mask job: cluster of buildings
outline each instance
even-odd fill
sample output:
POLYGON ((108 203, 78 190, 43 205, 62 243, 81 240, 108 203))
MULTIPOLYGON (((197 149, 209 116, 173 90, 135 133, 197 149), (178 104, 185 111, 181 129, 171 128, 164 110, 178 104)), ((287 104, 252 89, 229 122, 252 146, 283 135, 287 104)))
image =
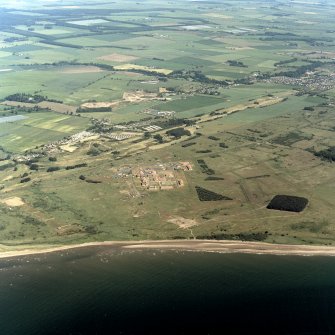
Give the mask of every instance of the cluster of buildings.
POLYGON ((22 163, 30 161, 34 159, 43 157, 46 154, 55 153, 63 151, 61 146, 70 146, 87 140, 97 136, 97 134, 90 132, 86 131, 82 131, 58 141, 48 143, 43 145, 42 149, 40 153, 28 153, 23 155, 21 154, 12 155, 12 159, 17 162, 22 163))
POLYGON ((162 111, 154 109, 146 109, 143 113, 155 116, 156 117, 168 117, 166 118, 172 117, 174 116, 176 112, 174 111, 162 111))
POLYGON ((87 140, 95 136, 97 136, 97 134, 87 131, 83 131, 67 137, 61 140, 53 142, 48 143, 43 146, 43 149, 49 153, 59 152, 62 149, 59 147, 66 145, 74 145, 80 142, 86 141, 87 140))
POLYGON ((119 168, 113 178, 125 178, 132 177, 136 187, 150 191, 170 190, 178 188, 184 186, 184 182, 183 175, 179 172, 184 171, 189 171, 193 170, 191 162, 170 162, 172 163, 161 164, 157 164, 150 166, 138 166, 134 167, 130 166, 124 166, 119 168))
POLYGON ((124 131, 137 132, 149 131, 151 132, 161 130, 162 128, 156 125, 152 125, 151 122, 151 120, 147 121, 143 121, 129 124, 123 125, 113 125, 113 129, 116 130, 124 131))
POLYGON ((138 133, 124 132, 120 132, 122 133, 111 133, 105 136, 111 139, 118 141, 122 141, 133 137, 138 136, 138 133))
POLYGON ((150 132, 154 132, 162 129, 162 128, 156 125, 153 125, 143 128, 144 130, 150 132))
POLYGON ((320 75, 309 73, 308 75, 300 78, 289 77, 283 76, 273 77, 264 81, 271 83, 283 84, 287 85, 298 86, 311 91, 324 91, 332 89, 335 87, 335 73, 331 73, 327 75, 320 75))
POLYGON ((177 188, 183 186, 183 181, 176 176, 174 171, 166 169, 164 166, 156 166, 151 168, 149 167, 139 168, 133 169, 133 176, 138 179, 139 179, 141 187, 150 191, 169 190, 177 188))

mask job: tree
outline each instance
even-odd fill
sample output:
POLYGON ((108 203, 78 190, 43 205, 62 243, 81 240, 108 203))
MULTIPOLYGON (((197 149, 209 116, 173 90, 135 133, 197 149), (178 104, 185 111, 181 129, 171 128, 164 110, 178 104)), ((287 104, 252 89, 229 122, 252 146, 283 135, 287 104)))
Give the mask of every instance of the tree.
POLYGON ((92 147, 87 153, 87 155, 96 156, 98 156, 101 152, 98 148, 92 147))
POLYGON ((48 168, 47 171, 48 172, 54 172, 60 170, 60 167, 56 166, 52 166, 48 168))
POLYGON ((36 172, 39 168, 38 164, 34 163, 30 165, 30 170, 35 170, 36 172))
POLYGON ((176 138, 180 138, 180 137, 185 135, 189 136, 191 135, 190 131, 185 129, 181 127, 180 128, 176 128, 171 130, 168 130, 166 133, 170 136, 172 136, 176 138))
POLYGON ((162 143, 163 143, 163 137, 159 134, 155 134, 153 137, 157 142, 162 143))
POLYGON ((147 131, 146 131, 143 136, 146 140, 147 139, 151 138, 151 133, 147 131))

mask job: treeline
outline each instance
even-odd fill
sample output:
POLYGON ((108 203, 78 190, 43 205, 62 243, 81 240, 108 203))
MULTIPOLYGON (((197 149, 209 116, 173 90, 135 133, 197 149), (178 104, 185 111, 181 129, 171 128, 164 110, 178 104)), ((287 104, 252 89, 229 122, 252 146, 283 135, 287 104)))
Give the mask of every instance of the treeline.
POLYGON ((159 126, 164 129, 173 127, 178 126, 183 126, 181 125, 189 126, 193 125, 197 122, 194 120, 192 120, 184 118, 173 118, 158 122, 154 123, 158 126, 159 126))
POLYGON ((238 67, 242 67, 246 68, 248 66, 243 63, 243 62, 235 60, 227 60, 227 62, 226 62, 229 66, 238 67))
POLYGON ((215 181, 224 180, 224 179, 223 177, 213 176, 207 176, 209 177, 205 178, 205 181, 215 181))
POLYGON ((261 42, 262 41, 292 41, 296 42, 298 41, 305 42, 312 45, 318 44, 321 42, 319 41, 326 42, 331 42, 334 40, 329 37, 321 37, 321 36, 317 39, 312 38, 308 36, 301 36, 291 33, 290 33, 269 32, 269 31, 264 33, 264 37, 260 37, 261 42))
POLYGON ((334 162, 335 160, 335 146, 334 146, 327 149, 322 150, 314 153, 314 155, 324 160, 331 161, 329 162, 334 162))
POLYGON ((32 180, 31 179, 30 177, 26 177, 26 178, 21 179, 20 183, 26 183, 32 180))
POLYGON ((215 201, 228 200, 232 200, 232 199, 228 197, 217 193, 198 186, 195 187, 199 200, 202 201, 215 201))
POLYGON ((220 144, 219 142, 219 147, 226 149, 230 147, 223 142, 221 142, 220 144))
MULTIPOLYGON (((167 79, 184 79, 199 82, 205 84, 210 84, 223 86, 227 86, 230 84, 224 80, 218 80, 209 78, 200 71, 192 70, 178 70, 174 71, 167 75, 162 73, 157 72, 153 69, 154 70, 132 69, 128 69, 126 70, 116 70, 119 71, 124 71, 137 73, 142 74, 148 76, 153 76, 160 81, 167 81, 167 79)), ((114 67, 110 65, 102 63, 87 62, 65 61, 59 61, 61 62, 45 63, 41 65, 48 66, 64 66, 68 65, 73 66, 95 66, 108 71, 116 71, 114 67)), ((48 45, 49 44, 59 45, 64 43, 59 43, 55 41, 48 41, 48 45)), ((79 47, 65 44, 61 46, 74 47, 79 47)))
POLYGON ((169 78, 180 79, 184 79, 188 80, 195 81, 206 84, 215 84, 223 86, 227 86, 230 84, 226 81, 223 81, 209 78, 200 71, 190 70, 178 70, 174 71, 168 75, 169 78))
POLYGON ((110 107, 103 107, 87 108, 79 107, 78 109, 77 107, 76 113, 87 113, 104 112, 111 112, 112 110, 112 108, 110 107))
POLYGON ((215 171, 213 169, 209 168, 205 161, 203 159, 199 159, 198 161, 197 159, 197 162, 199 165, 201 169, 202 173, 204 173, 208 175, 214 175, 215 173, 215 171))
MULTIPOLYGON (((100 63, 91 62, 87 62, 67 61, 60 61, 58 62, 47 63, 39 64, 34 64, 34 66, 95 66, 106 70, 111 71, 115 70, 113 66, 111 65, 100 63)), ((26 65, 21 65, 26 67, 28 66, 26 65)), ((27 65, 30 66, 32 65, 27 65)))
POLYGON ((64 169, 69 170, 79 168, 86 167, 89 165, 86 163, 80 163, 82 164, 78 164, 70 166, 66 166, 66 168, 64 169))
POLYGON ((209 138, 207 139, 210 139, 216 141, 220 140, 221 139, 215 136, 211 135, 207 137, 209 138))
POLYGON ((8 115, 9 114, 17 115, 19 113, 29 113, 42 111, 49 110, 49 108, 43 108, 36 105, 35 105, 31 107, 21 106, 12 106, 4 108, 4 111, 8 111, 8 115))
POLYGON ((292 58, 294 59, 291 59, 280 61, 274 64, 274 66, 277 66, 275 67, 279 66, 286 65, 297 61, 298 59, 296 58, 292 58))
POLYGON ((291 77, 296 78, 301 76, 305 74, 306 72, 313 71, 317 68, 323 65, 324 63, 320 61, 315 61, 310 64, 301 66, 289 71, 283 71, 275 74, 276 76, 280 76, 291 77))
POLYGON ((82 175, 80 175, 79 178, 80 180, 85 181, 88 183, 99 184, 103 182, 99 180, 87 179, 86 176, 82 175))
MULTIPOLYGON (((85 167, 89 166, 88 165, 87 163, 81 163, 79 164, 67 166, 66 165, 65 170, 69 170, 85 167)), ((52 166, 47 169, 47 172, 53 172, 61 170, 61 167, 57 166, 52 166)))
POLYGON ((17 93, 13 94, 12 94, 5 97, 5 100, 18 102, 27 103, 39 103, 43 101, 47 101, 51 102, 62 103, 62 101, 54 99, 50 99, 46 96, 44 96, 37 94, 17 93))
MULTIPOLYGON (((330 65, 334 65, 335 63, 334 61, 325 63, 326 62, 316 61, 307 61, 311 63, 310 64, 304 65, 297 67, 292 68, 292 70, 284 71, 273 73, 268 72, 264 73, 259 73, 257 77, 258 80, 271 79, 269 78, 275 77, 282 76, 294 78, 298 78, 304 75, 309 71, 313 71, 317 68, 322 66, 325 64, 330 65)), ((250 78, 243 78, 243 80, 250 80, 250 78)))
POLYGON ((190 142, 188 143, 187 143, 180 145, 184 148, 191 146, 196 145, 196 142, 190 142))
POLYGON ((166 81, 168 75, 165 74, 160 72, 156 72, 154 68, 151 70, 136 69, 118 70, 119 71, 124 71, 137 73, 142 74, 148 76, 153 76, 158 77, 158 79, 162 81, 166 81))
POLYGON ((111 71, 115 70, 113 66, 111 65, 100 63, 90 62, 86 62, 68 61, 60 61, 58 62, 49 63, 45 63, 42 65, 59 66, 95 66, 105 70, 111 71))
MULTIPOLYGON (((39 42, 42 43, 50 45, 58 46, 62 47, 66 47, 76 49, 82 49, 85 47, 78 45, 72 44, 60 42, 50 39, 44 39, 39 42)), ((42 36, 45 37, 45 35, 42 36)))
POLYGON ((10 162, 9 163, 1 165, 0 166, 0 171, 3 171, 9 168, 13 168, 15 165, 14 163, 10 162))
POLYGON ((96 122, 94 123, 86 129, 86 131, 98 133, 108 133, 113 131, 114 127, 113 125, 104 124, 103 122, 96 122))
POLYGON ((14 93, 16 94, 9 95, 5 97, 5 100, 11 101, 15 101, 25 103, 38 103, 43 101, 47 98, 43 96, 35 94, 34 95, 23 93, 14 93))
POLYGON ((172 136, 176 138, 180 138, 182 136, 189 136, 191 135, 190 131, 185 129, 181 127, 173 129, 167 131, 166 134, 170 136, 172 136))

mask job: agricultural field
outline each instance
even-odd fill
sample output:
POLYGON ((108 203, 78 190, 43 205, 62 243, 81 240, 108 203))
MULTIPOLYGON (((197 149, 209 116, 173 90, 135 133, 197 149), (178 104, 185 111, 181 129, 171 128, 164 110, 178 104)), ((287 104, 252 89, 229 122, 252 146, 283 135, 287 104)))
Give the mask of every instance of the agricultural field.
POLYGON ((2 148, 6 151, 14 153, 22 153, 27 150, 46 143, 59 140, 67 136, 72 135, 85 128, 90 123, 83 118, 46 111, 46 112, 41 111, 37 113, 28 113, 22 114, 25 118, 22 120, 0 123, 0 134, 2 141, 2 148))
POLYGON ((132 1, 102 3, 73 1, 21 3, 19 9, 10 1, 3 1, 0 10, 0 243, 65 243, 96 240, 167 239, 230 239, 303 244, 332 244, 335 238, 334 197, 335 176, 332 156, 335 145, 335 79, 334 8, 329 0, 321 3, 258 0, 252 3, 242 0, 200 2, 147 0, 136 3, 132 1), (279 194, 280 208, 295 208, 297 204, 286 206, 290 199, 307 199, 301 212, 274 209, 269 203, 279 194), (191 168, 186 171, 179 167, 185 161, 191 168))

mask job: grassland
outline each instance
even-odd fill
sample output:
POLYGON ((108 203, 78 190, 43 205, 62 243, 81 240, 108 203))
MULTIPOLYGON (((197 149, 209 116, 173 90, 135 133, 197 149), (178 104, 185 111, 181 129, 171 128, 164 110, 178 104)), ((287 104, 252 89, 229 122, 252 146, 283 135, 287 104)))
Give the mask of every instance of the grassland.
POLYGON ((3 5, 0 17, 0 116, 25 115, 25 119, 10 123, 0 123, 0 243, 9 244, 46 243, 74 243, 109 240, 202 239, 230 239, 291 244, 334 244, 334 163, 317 158, 313 153, 335 146, 334 107, 335 74, 333 69, 335 53, 333 39, 334 9, 327 1, 322 4, 274 1, 270 7, 267 1, 256 1, 252 8, 244 1, 209 2, 206 6, 185 1, 166 3, 156 0, 139 2, 134 10, 132 1, 96 4, 90 1, 83 7, 76 7, 77 1, 73 0, 73 9, 54 3, 46 5, 38 2, 19 9, 12 8, 10 3, 3 5), (189 161, 194 169, 182 173, 183 187, 167 191, 151 192, 137 187, 132 176, 116 177, 119 169, 170 163, 189 161), (278 193, 308 198, 309 204, 302 213, 292 213, 266 209, 268 203, 278 193), (5 98, 16 93, 45 96, 42 107, 16 101, 8 105, 5 98), (83 113, 75 112, 81 105, 88 102, 114 103, 111 111, 94 110, 83 113), (184 127, 192 135, 174 139, 166 133, 168 129, 184 127), (69 137, 89 129, 96 133, 84 140, 66 142, 69 137), (204 194, 218 194, 217 201, 200 201, 197 192, 200 188, 204 194), (111 135, 133 133, 123 141, 115 141, 111 135), (183 228, 173 222, 184 221, 193 224, 183 228), (145 127, 159 125, 151 134, 145 127), (171 112, 170 117, 158 114, 165 111, 171 112), (53 102, 64 108, 55 109, 53 102), (18 199, 16 207, 11 199, 18 199))

